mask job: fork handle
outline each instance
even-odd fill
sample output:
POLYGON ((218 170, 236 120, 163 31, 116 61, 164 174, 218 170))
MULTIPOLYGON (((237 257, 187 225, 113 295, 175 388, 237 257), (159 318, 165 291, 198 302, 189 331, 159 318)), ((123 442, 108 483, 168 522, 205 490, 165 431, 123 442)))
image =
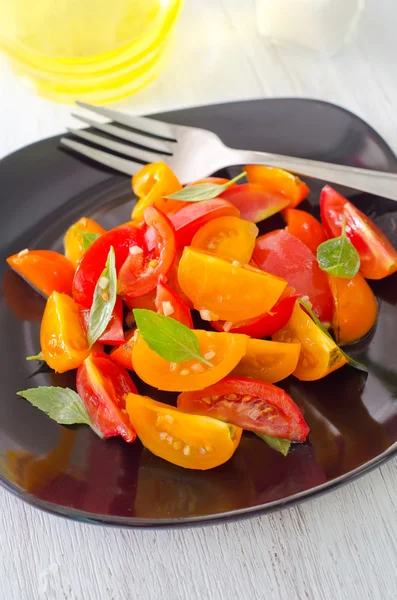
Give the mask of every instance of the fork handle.
POLYGON ((397 200, 397 174, 329 163, 262 152, 231 149, 231 155, 227 158, 233 160, 228 164, 261 164, 283 168, 294 173, 353 188, 365 192, 393 200, 397 200))

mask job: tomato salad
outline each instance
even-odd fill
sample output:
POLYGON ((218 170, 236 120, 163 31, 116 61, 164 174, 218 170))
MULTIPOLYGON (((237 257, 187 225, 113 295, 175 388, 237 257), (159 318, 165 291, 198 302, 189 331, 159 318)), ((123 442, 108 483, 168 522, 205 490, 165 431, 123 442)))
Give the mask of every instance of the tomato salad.
POLYGON ((76 370, 76 389, 40 386, 18 393, 60 424, 88 424, 102 438, 121 436, 129 444, 138 437, 144 446, 159 457, 188 469, 209 469, 225 463, 237 449, 244 429, 259 436, 271 447, 287 454, 290 443, 305 443, 310 429, 299 406, 277 383, 292 375, 303 381, 316 381, 352 361, 340 346, 360 340, 376 325, 378 303, 366 279, 380 279, 397 271, 397 251, 366 215, 328 185, 322 190, 320 200, 321 222, 298 206, 310 192, 306 184, 293 175, 275 167, 249 166, 236 179, 209 178, 183 187, 173 172, 162 162, 146 166, 131 180, 137 198, 130 221, 108 231, 86 216, 70 226, 64 237, 64 255, 48 250, 23 250, 7 259, 9 266, 47 299, 41 325, 39 354, 28 359, 42 360, 57 373, 76 370), (139 381, 158 389, 177 393, 175 407, 139 394, 139 381), (259 236, 257 223, 280 211, 286 226, 259 236), (246 175, 248 183, 239 182, 246 175))

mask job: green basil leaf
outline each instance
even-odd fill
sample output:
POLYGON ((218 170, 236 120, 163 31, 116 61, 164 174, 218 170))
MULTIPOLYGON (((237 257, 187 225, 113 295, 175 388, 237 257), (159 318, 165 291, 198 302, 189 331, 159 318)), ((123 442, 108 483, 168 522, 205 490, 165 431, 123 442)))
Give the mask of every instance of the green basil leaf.
POLYGON ((195 359, 211 367, 214 365, 200 355, 199 341, 193 331, 173 318, 158 314, 153 311, 145 309, 134 309, 133 314, 140 334, 150 348, 160 356, 166 360, 177 363, 195 359))
POLYGON ((112 315, 116 301, 117 291, 117 276, 115 264, 115 253, 112 245, 109 251, 105 267, 98 280, 94 291, 93 302, 90 312, 87 336, 90 348, 104 332, 108 325, 112 315), (103 282, 107 283, 104 286, 103 282))
POLYGON ((85 232, 80 229, 76 227, 75 226, 76 231, 80 234, 82 239, 84 251, 85 251, 91 246, 94 241, 100 237, 100 234, 97 233, 85 232))
MULTIPOLYGON (((304 308, 309 315, 317 326, 321 329, 321 331, 334 341, 330 333, 329 332, 315 314, 309 305, 301 299, 298 299, 298 301, 304 308)), ((339 347, 339 349, 343 355, 348 361, 348 364, 353 367, 365 372, 369 372, 366 366, 359 362, 354 360, 353 358, 348 355, 339 347)))
POLYGON ((169 199, 178 200, 188 202, 196 202, 213 199, 217 197, 227 189, 231 185, 245 176, 247 172, 243 172, 233 179, 226 183, 221 185, 217 184, 208 183, 186 186, 181 190, 165 197, 169 199))
POLYGON ((35 360, 37 361, 41 361, 45 362, 45 360, 43 357, 42 351, 41 353, 40 351, 37 355, 27 356, 26 359, 27 361, 31 361, 35 360))
POLYGON ((77 424, 88 424, 96 433, 102 437, 98 431, 93 425, 89 417, 83 402, 78 394, 74 391, 68 388, 45 386, 39 386, 39 387, 17 392, 17 395, 21 396, 27 400, 34 406, 46 413, 53 420, 60 424, 68 425, 77 424))
POLYGON ((319 245, 317 249, 317 260, 321 269, 334 276, 344 278, 352 278, 357 274, 360 268, 360 258, 357 251, 350 241, 344 234, 339 237, 328 240, 319 245))
POLYGON ((269 445, 273 449, 279 452, 284 456, 287 456, 290 448, 291 443, 289 440, 281 438, 273 437, 256 433, 256 435, 269 445))

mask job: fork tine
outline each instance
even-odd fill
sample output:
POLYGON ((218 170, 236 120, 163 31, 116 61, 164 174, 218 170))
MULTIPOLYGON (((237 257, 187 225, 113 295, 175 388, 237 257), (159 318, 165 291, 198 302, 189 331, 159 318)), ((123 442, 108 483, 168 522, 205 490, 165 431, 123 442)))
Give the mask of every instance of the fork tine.
POLYGON ((99 123, 93 120, 75 113, 71 113, 73 117, 97 129, 115 137, 117 137, 152 150, 167 153, 172 153, 172 148, 173 142, 168 142, 128 131, 119 127, 108 124, 99 123))
POLYGON ((157 153, 136 148, 123 143, 117 142, 89 132, 83 129, 79 130, 67 128, 68 131, 77 137, 84 139, 103 147, 125 155, 135 159, 141 160, 145 162, 156 162, 167 157, 157 153))
POLYGON ((143 165, 129 160, 118 157, 106 152, 89 147, 81 143, 65 138, 60 139, 61 144, 93 160, 103 164, 116 170, 131 176, 135 174, 142 169, 143 165))
POLYGON ((94 106, 76 100, 76 104, 81 107, 108 118, 117 123, 123 124, 142 132, 148 133, 152 135, 169 139, 174 140, 176 139, 176 126, 152 119, 144 117, 137 117, 102 107, 94 106))

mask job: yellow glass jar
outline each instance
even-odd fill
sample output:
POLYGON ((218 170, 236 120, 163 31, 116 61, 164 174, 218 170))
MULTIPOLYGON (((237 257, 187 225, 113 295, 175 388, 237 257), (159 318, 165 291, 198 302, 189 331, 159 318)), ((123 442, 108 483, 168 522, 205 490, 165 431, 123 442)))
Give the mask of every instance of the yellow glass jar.
POLYGON ((0 47, 10 56, 14 69, 27 85, 39 94, 56 101, 70 103, 78 99, 93 103, 109 102, 137 91, 154 79, 161 69, 168 40, 183 0, 0 0, 0 47))

